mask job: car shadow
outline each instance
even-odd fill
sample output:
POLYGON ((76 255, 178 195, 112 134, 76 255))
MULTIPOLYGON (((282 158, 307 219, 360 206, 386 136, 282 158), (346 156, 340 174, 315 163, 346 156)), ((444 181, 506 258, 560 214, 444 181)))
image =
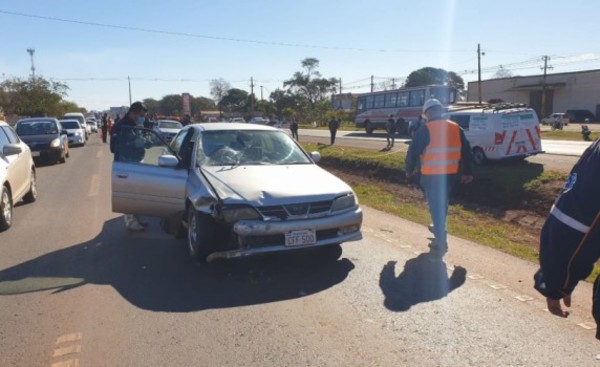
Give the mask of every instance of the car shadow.
POLYGON ((106 222, 98 236, 89 241, 53 252, 0 271, 0 297, 33 292, 52 290, 53 296, 87 284, 110 285, 129 302, 135 306, 146 310, 168 312, 187 312, 267 303, 297 298, 323 291, 344 281, 354 266, 350 260, 344 258, 336 261, 324 262, 306 253, 297 254, 293 252, 223 261, 209 264, 194 262, 189 258, 184 242, 175 240, 157 230, 136 234, 125 233, 123 221, 120 217, 106 222))
POLYGON ((419 254, 420 255, 406 262, 403 272, 396 278, 395 273, 396 261, 389 261, 383 268, 380 274, 380 287, 385 297, 384 304, 386 308, 392 311, 407 311, 413 306, 417 304, 441 299, 445 297, 451 292, 464 284, 466 279, 466 269, 459 266, 454 268, 449 278, 444 260, 433 252, 419 254))

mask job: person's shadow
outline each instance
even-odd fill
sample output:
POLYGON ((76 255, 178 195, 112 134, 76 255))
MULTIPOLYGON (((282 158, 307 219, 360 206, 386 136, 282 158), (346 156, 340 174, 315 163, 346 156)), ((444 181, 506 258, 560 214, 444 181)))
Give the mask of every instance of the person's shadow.
POLYGON ((52 252, 0 271, 0 298, 32 292, 51 291, 53 297, 60 297, 62 293, 81 286, 98 285, 109 285, 134 306, 147 310, 167 312, 187 312, 259 304, 303 297, 323 291, 344 281, 354 266, 352 262, 345 258, 335 261, 326 261, 319 258, 316 252, 299 252, 295 250, 283 253, 216 262, 210 264, 194 262, 188 256, 185 242, 176 240, 154 228, 147 233, 125 234, 123 219, 119 217, 106 222, 101 233, 91 240, 52 252))
POLYGON ((383 268, 380 274, 380 287, 385 297, 384 304, 386 308, 392 311, 407 311, 414 305, 444 298, 451 292, 464 284, 467 272, 465 268, 459 266, 454 268, 452 275, 448 278, 446 265, 439 255, 430 252, 421 254, 417 257, 406 262, 403 272, 396 278, 395 273, 396 261, 389 261, 383 268))

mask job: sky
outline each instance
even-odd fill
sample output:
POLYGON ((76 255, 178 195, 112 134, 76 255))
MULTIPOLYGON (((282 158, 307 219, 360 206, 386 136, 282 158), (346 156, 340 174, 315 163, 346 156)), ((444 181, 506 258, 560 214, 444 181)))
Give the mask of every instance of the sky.
POLYGON ((131 80, 132 99, 137 100, 187 92, 195 96, 210 97, 210 79, 223 78, 233 86, 250 92, 250 79, 254 80, 256 97, 260 99, 261 85, 264 99, 301 68, 301 60, 310 56, 319 59, 319 70, 324 77, 342 78, 343 92, 369 92, 371 75, 377 85, 393 79, 400 84, 410 72, 426 66, 438 67, 457 72, 467 81, 477 80, 477 45, 481 44, 482 79, 492 78, 501 65, 514 75, 540 74, 544 55, 550 56, 548 73, 581 70, 600 69, 600 44, 597 40, 599 2, 595 0, 547 1, 519 0, 488 1, 472 0, 302 0, 207 1, 203 0, 119 0, 0 0, 0 21, 3 36, 0 57, 0 81, 14 77, 26 78, 31 75, 31 61, 27 48, 34 48, 35 75, 67 83, 70 89, 67 98, 90 110, 101 110, 129 104, 128 76, 131 80))

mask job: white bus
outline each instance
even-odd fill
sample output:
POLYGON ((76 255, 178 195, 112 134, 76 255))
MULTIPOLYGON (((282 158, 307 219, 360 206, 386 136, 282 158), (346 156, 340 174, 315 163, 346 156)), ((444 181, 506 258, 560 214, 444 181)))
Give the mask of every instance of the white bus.
POLYGON ((409 125, 414 125, 422 111, 421 110, 425 101, 431 98, 437 98, 445 107, 454 104, 458 101, 458 95, 457 91, 454 87, 439 85, 429 85, 420 87, 404 88, 393 90, 360 94, 357 100, 357 107, 355 125, 358 128, 364 128, 367 134, 371 134, 375 129, 385 129, 386 123, 391 117, 396 121, 397 132, 401 134, 410 134, 409 125))

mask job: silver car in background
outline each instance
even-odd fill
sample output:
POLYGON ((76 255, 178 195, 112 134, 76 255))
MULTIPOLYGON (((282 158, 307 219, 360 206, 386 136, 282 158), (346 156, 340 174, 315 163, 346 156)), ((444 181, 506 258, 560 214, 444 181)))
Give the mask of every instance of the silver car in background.
POLYGON ((321 252, 324 257, 338 258, 341 254, 341 242, 361 240, 362 213, 355 194, 346 183, 314 164, 320 157, 319 153, 308 154, 293 140, 280 130, 267 126, 228 123, 192 124, 181 130, 168 148, 154 131, 138 128, 123 131, 129 139, 119 139, 112 169, 112 207, 114 212, 163 217, 163 227, 167 232, 186 236, 190 255, 197 259, 231 258, 261 253, 313 248, 321 252))
POLYGON ((180 122, 172 120, 158 120, 154 126, 154 130, 166 141, 171 143, 172 140, 183 127, 183 126, 180 122))
POLYGON ((36 171, 30 149, 18 136, 14 130, 4 121, 0 121, 0 232, 7 229, 13 224, 13 208, 15 204, 21 200, 27 203, 34 202, 37 198, 36 171))
POLYGON ((72 146, 77 145, 84 146, 86 143, 86 134, 85 127, 81 126, 78 120, 68 120, 59 120, 62 126, 64 131, 66 131, 69 145, 72 146))

